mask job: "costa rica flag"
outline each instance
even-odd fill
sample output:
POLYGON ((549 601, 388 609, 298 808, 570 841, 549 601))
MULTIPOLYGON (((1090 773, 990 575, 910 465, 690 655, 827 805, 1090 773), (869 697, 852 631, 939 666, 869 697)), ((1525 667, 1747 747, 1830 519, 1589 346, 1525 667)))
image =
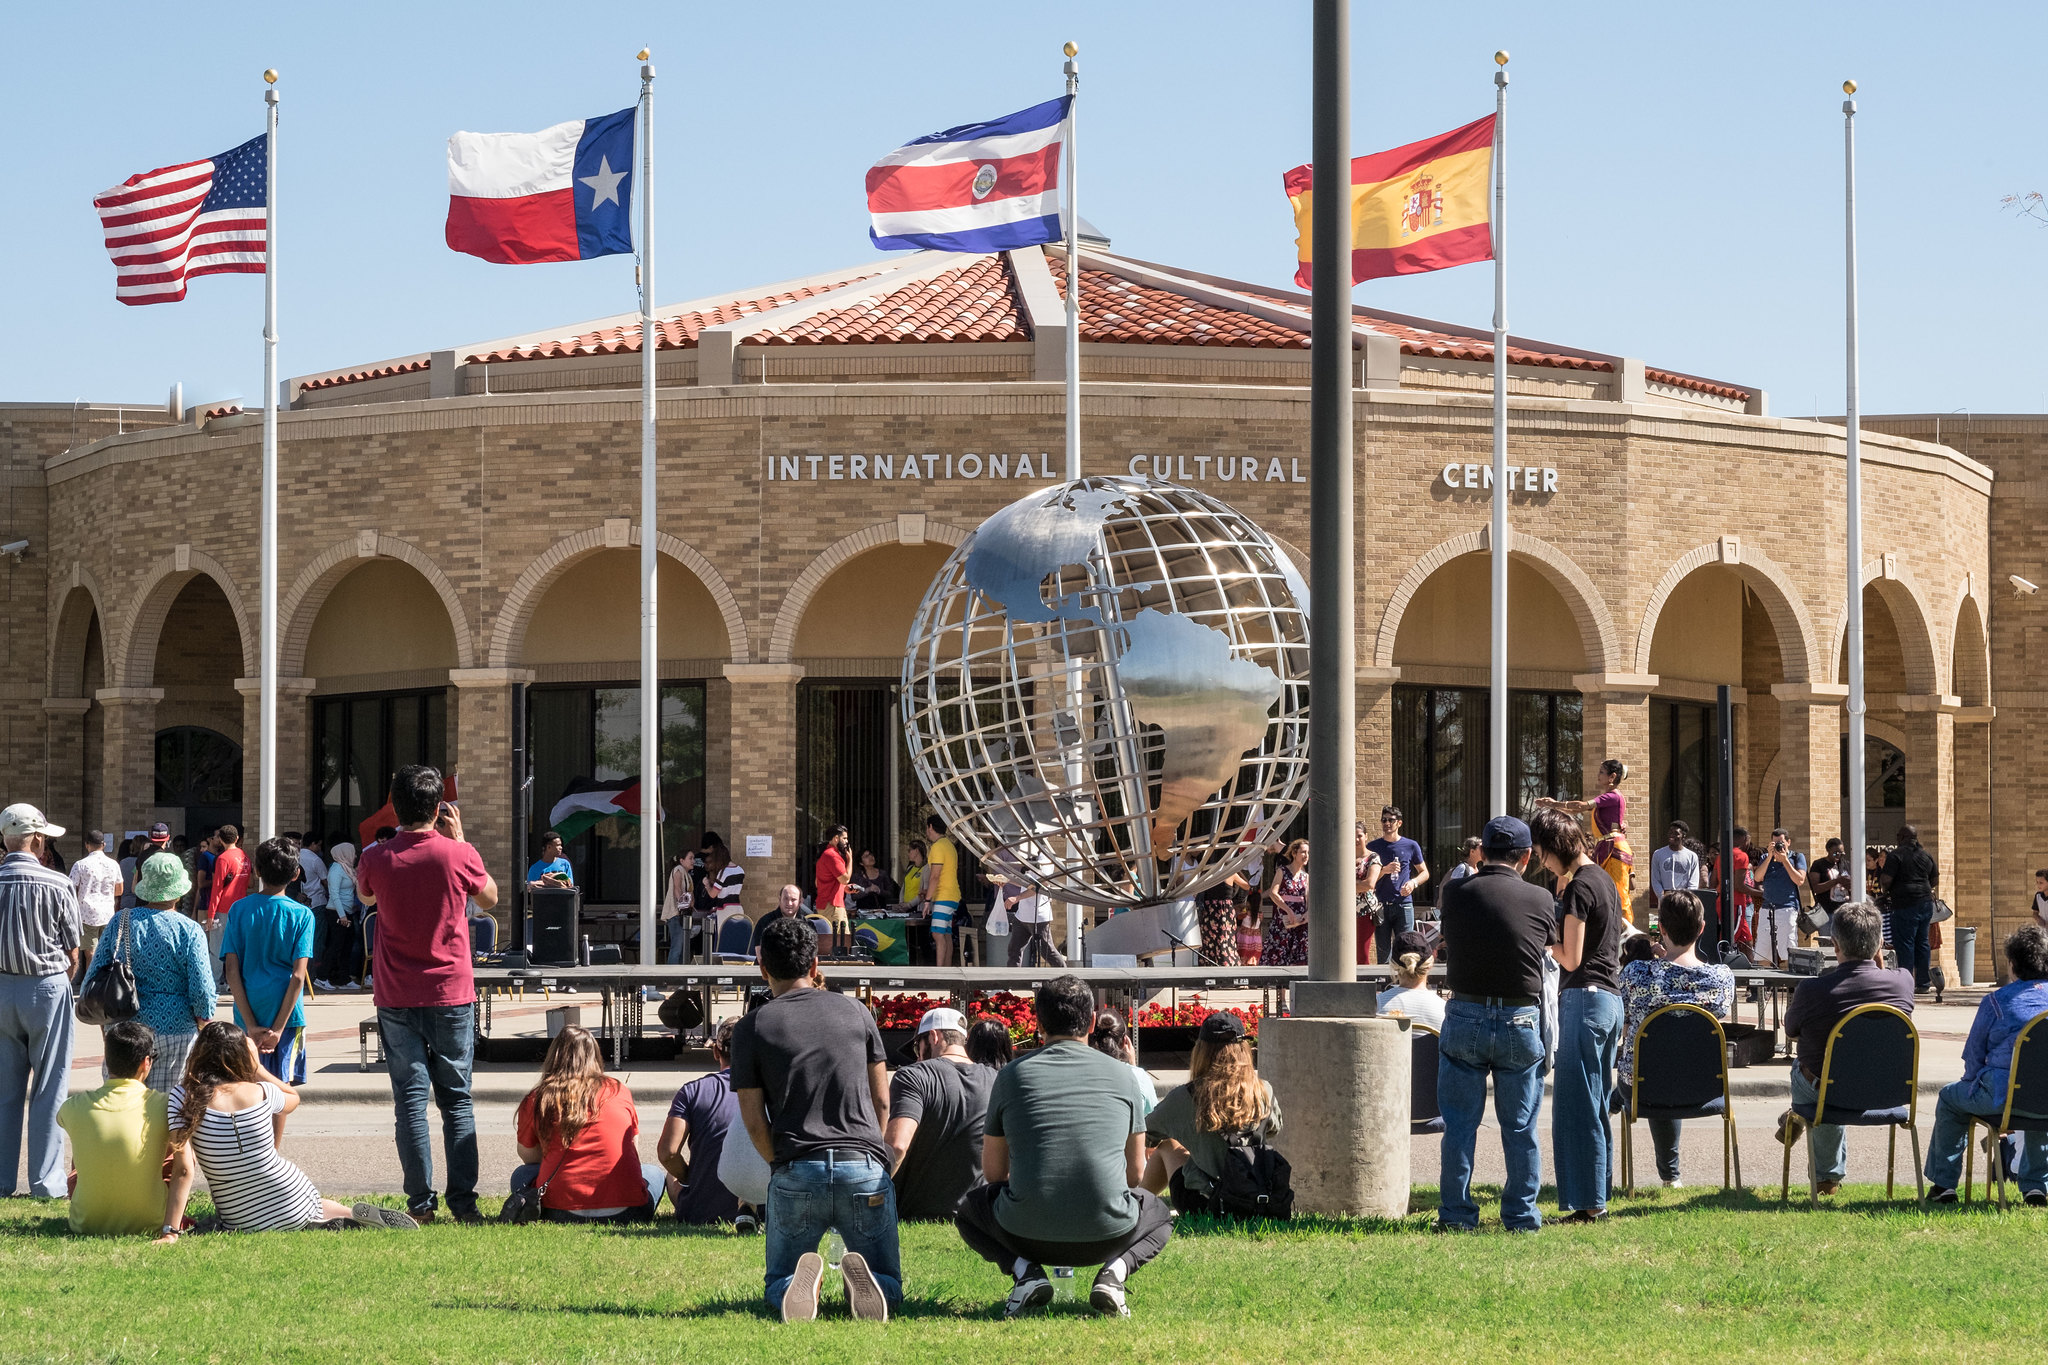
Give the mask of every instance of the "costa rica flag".
POLYGON ((633 251, 631 216, 635 166, 635 108, 598 117, 565 122, 533 134, 485 134, 458 132, 448 139, 450 203, 444 238, 452 249, 497 263, 517 264, 587 259, 633 251))
POLYGON ((997 119, 955 127, 919 138, 882 157, 866 174, 872 241, 881 250, 919 248, 967 252, 990 252, 1058 241, 1063 236, 1059 202, 1061 136, 1072 98, 1064 96, 997 119))

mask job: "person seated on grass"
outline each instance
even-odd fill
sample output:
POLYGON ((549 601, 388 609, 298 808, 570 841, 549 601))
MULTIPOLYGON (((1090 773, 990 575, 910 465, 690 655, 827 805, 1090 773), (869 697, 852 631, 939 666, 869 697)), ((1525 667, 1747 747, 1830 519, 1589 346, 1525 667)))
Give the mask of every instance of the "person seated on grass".
POLYGON ((958 1010, 942 1007, 929 1010, 921 1017, 914 1043, 919 1061, 899 1069, 892 1078, 886 1140, 895 1158, 894 1181, 900 1220, 950 1219, 962 1194, 983 1183, 982 1158, 984 1126, 990 1093, 998 1072, 994 1067, 977 1064, 968 1054, 966 1020, 958 1010))
POLYGON ((1222 1175, 1230 1136, 1248 1132, 1269 1143, 1281 1130, 1280 1110, 1270 1086, 1255 1074, 1250 1037, 1236 1015, 1220 1011, 1203 1019, 1191 1054, 1188 1083, 1171 1090, 1147 1119, 1147 1135, 1157 1143, 1146 1162, 1142 1185, 1151 1192, 1168 1194, 1176 1212, 1209 1212, 1211 1185, 1222 1175))
POLYGON ((717 1173, 729 1136, 737 1131, 743 1140, 730 1073, 731 1040, 738 1018, 732 1016, 720 1022, 709 1043, 716 1069, 678 1089, 657 1141, 657 1160, 672 1178, 669 1193, 677 1222, 699 1225, 730 1223, 740 1232, 758 1231, 758 1215, 719 1180, 717 1173))
MULTIPOLYGON (((2011 971, 2011 981, 1982 998, 1963 1050, 1963 1077, 1941 1089, 1925 1165, 1929 1201, 1953 1204, 1972 1115, 1995 1119, 2003 1113, 2009 1084, 2014 1044, 2021 1030, 2048 1010, 2048 932, 2037 924, 2027 924, 2008 938, 2003 949, 2011 971)), ((2016 1175, 2026 1205, 2048 1205, 2048 1132, 2027 1129, 2018 1140, 2008 1135, 1999 1156, 2016 1175), (2023 1139, 2025 1160, 2016 1164, 2011 1158, 2023 1139)), ((2036 1113, 2045 1107, 2042 1099, 2022 1093, 2015 1106, 2036 1113)), ((2048 1047, 2048 1039, 2036 1038, 2034 1046, 2048 1047)))
POLYGON ((254 865, 262 890, 238 899, 230 908, 221 946, 226 984, 234 1003, 234 1022, 257 1043, 265 1068, 295 1085, 306 1084, 307 1066, 303 1043, 305 1020, 303 1005, 314 948, 315 918, 309 907, 285 894, 303 875, 295 842, 281 837, 264 841, 255 849, 254 865))
POLYGON ((969 1059, 978 1064, 1000 1070, 1014 1060, 1014 1045, 1007 1026, 999 1020, 985 1016, 976 1019, 968 1029, 965 1046, 969 1059))
MULTIPOLYGON (((1657 915, 1662 956, 1624 964, 1620 977, 1625 1014, 1618 1052, 1616 1084, 1626 1096, 1633 1078, 1633 1049, 1637 1031, 1652 1012, 1667 1004, 1697 1004, 1725 1022, 1731 1017, 1734 997, 1734 973, 1724 965, 1702 963, 1694 952, 1705 925, 1705 906, 1691 890, 1667 891, 1659 902, 1657 915)), ((1648 1121, 1659 1177, 1666 1188, 1681 1188, 1679 1147, 1680 1121, 1653 1118, 1648 1121)), ((1647 940, 1639 934, 1629 942, 1647 940)))
POLYGON ((1433 948, 1423 933, 1410 929, 1397 932, 1390 945, 1391 966, 1396 985, 1379 993, 1376 1000, 1376 1012, 1382 1016, 1400 1014, 1441 1034, 1446 1011, 1443 998, 1427 984, 1435 958, 1433 948))
MULTIPOLYGON (((1793 1102, 1815 1105, 1829 1035, 1842 1018, 1859 1006, 1875 1003, 1891 1005, 1909 1014, 1913 1011, 1913 973, 1908 969, 1889 970, 1883 966, 1883 921, 1876 907, 1866 902, 1850 902, 1836 912, 1833 934, 1839 967, 1798 985, 1782 1022, 1787 1039, 1796 1039, 1796 1058, 1789 1080, 1793 1102)), ((1846 1170, 1846 1139, 1841 1125, 1815 1124, 1810 1134, 1816 1171, 1815 1195, 1828 1196, 1838 1192, 1846 1170)), ((1789 1108, 1779 1117, 1778 1141, 1790 1145, 1806 1122, 1789 1108)))
POLYGON ((302 1171, 278 1152, 287 1116, 299 1108, 298 1091, 264 1068, 256 1044, 240 1027, 214 1020, 200 1030, 189 1057, 185 1077, 169 1095, 171 1170, 158 1245, 177 1242, 196 1174, 204 1174, 220 1225, 228 1231, 272 1231, 330 1225, 412 1230, 419 1225, 406 1214, 362 1201, 350 1207, 322 1197, 302 1171))
POLYGON ((1089 1046, 1105 1055, 1122 1062, 1131 1068, 1145 1113, 1149 1114, 1158 1102, 1156 1082, 1138 1061, 1136 1048, 1127 1023, 1121 1014, 1113 1010, 1105 1010, 1096 1014, 1088 1038, 1089 1046))
POLYGON ((543 1218, 561 1222, 650 1222, 667 1182, 663 1167, 641 1163, 637 1149, 638 1117, 630 1089, 605 1073, 602 1051, 591 1032, 570 1024, 549 1042, 538 1085, 524 1097, 517 1108, 515 1146, 522 1164, 513 1170, 510 1186, 513 1193, 539 1185, 543 1218))
POLYGON ((1087 1045, 1093 1013, 1093 991, 1077 977, 1065 974, 1041 985, 1034 994, 1042 1046, 1001 1070, 992 1089, 983 1138, 983 1184, 961 1198, 955 1223, 967 1247, 1012 1276, 1013 1286, 1002 1311, 1007 1318, 1044 1306, 1054 1295, 1044 1266, 1101 1266, 1090 1293, 1089 1304, 1101 1313, 1127 1317, 1126 1286, 1130 1276, 1164 1249, 1171 1232, 1171 1212, 1163 1200, 1139 1186, 1145 1165, 1145 1105, 1131 1067, 1087 1045))
POLYGON ((758 968, 769 983, 771 997, 742 1018, 732 1034, 732 1081, 751 1146, 772 1167, 765 1212, 764 1298, 786 1322, 815 1320, 825 1264, 816 1249, 829 1229, 838 1229, 846 1247, 840 1266, 850 1311, 857 1318, 886 1323, 890 1307, 902 1299, 902 1275, 894 1189, 889 1173, 893 1158, 882 1131, 888 1115, 888 1081, 882 1041, 870 1010, 852 998, 823 988, 816 968, 817 934, 804 920, 784 917, 763 933, 758 968))
POLYGON ((103 1054, 109 1079, 95 1090, 73 1092, 58 1110, 57 1123, 68 1135, 72 1166, 68 1224, 73 1232, 99 1236, 124 1236, 158 1230, 167 1193, 163 1170, 169 1139, 167 1097, 147 1084, 153 1066, 154 1032, 140 1020, 126 1020, 104 1028, 103 1054))

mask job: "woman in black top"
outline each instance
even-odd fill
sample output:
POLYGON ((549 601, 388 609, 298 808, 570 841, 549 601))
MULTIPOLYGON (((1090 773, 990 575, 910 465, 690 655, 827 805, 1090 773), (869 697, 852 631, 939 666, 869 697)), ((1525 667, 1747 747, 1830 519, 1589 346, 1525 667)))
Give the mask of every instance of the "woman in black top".
POLYGON ((1624 1014, 1619 977, 1619 947, 1625 920, 1616 886, 1590 858, 1587 836, 1575 819, 1561 810, 1539 810, 1530 823, 1532 840, 1546 869, 1558 878, 1559 941, 1550 949, 1563 974, 1560 984, 1557 1051, 1553 1091, 1553 1145, 1559 1204, 1570 1222, 1590 1222, 1604 1218, 1612 1168, 1613 1143, 1608 1103, 1624 1014))
POLYGON ((898 885, 880 865, 876 853, 871 849, 862 849, 858 856, 858 866, 852 876, 851 889, 854 895, 853 908, 866 912, 879 912, 897 899, 898 885))

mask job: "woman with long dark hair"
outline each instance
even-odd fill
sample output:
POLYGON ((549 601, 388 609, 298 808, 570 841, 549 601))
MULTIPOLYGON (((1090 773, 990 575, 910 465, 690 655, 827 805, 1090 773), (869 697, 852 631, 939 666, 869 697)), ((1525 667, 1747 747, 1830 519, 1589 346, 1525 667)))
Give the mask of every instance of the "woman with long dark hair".
POLYGON ((1280 864, 1269 881, 1265 894, 1269 907, 1261 952, 1261 965, 1305 965, 1307 961, 1308 873, 1309 842, 1305 839, 1296 839, 1287 845, 1280 864))
POLYGON ((543 1215, 555 1221, 649 1222, 666 1186, 664 1168, 640 1162, 637 1150, 638 1118, 630 1089, 606 1073, 601 1049, 591 1033, 574 1025, 565 1027, 548 1045, 538 1085, 520 1102, 516 1118, 516 1147, 522 1163, 512 1174, 511 1190, 539 1187, 543 1215))
POLYGON ((1568 1222, 1592 1222, 1605 1217, 1613 1162, 1613 1136, 1609 1116, 1609 1098, 1624 1016, 1620 987, 1620 944, 1626 925, 1616 887, 1591 858, 1583 828, 1565 811, 1552 808, 1537 811, 1530 823, 1532 840, 1546 870, 1557 878, 1558 934, 1550 950, 1561 970, 1553 1102, 1553 1138, 1558 1200, 1568 1222))
POLYGON ((183 1079, 168 1095, 171 1168, 161 1243, 177 1241, 196 1173, 203 1173, 221 1224, 230 1231, 288 1230, 335 1222, 393 1229, 414 1229, 419 1225, 404 1213, 363 1202, 348 1206, 323 1198, 304 1173, 277 1151, 285 1120, 299 1105, 298 1091, 263 1068, 256 1046, 241 1028, 218 1020, 201 1028, 189 1054, 183 1079))
POLYGON ((1268 1142, 1281 1131, 1280 1109, 1269 1084, 1259 1078, 1254 1068, 1251 1041, 1237 1015, 1221 1011, 1204 1018, 1190 1056, 1189 1083, 1171 1090, 1147 1119, 1148 1136, 1157 1140, 1140 1183, 1155 1194, 1169 1194, 1174 1208, 1183 1213, 1210 1209, 1210 1186, 1221 1174, 1230 1136, 1248 1133, 1268 1142))
POLYGON ((1092 1048, 1127 1065, 1132 1069, 1142 1109, 1148 1114, 1158 1102, 1157 1086, 1150 1075, 1139 1063, 1134 1041, 1122 1015, 1112 1010, 1104 1010, 1097 1013, 1087 1041, 1092 1048))

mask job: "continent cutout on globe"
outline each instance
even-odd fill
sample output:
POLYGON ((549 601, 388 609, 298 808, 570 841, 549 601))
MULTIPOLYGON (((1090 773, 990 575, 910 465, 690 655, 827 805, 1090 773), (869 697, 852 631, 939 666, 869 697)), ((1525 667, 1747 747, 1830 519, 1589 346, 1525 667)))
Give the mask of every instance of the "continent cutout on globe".
POLYGON ((1244 752, 1261 744, 1272 707, 1281 697, 1283 681, 1268 667, 1233 654, 1230 637, 1189 617, 1147 609, 1123 625, 1130 643, 1116 661, 1117 675, 1137 721, 1162 730, 1163 764, 1160 776, 1161 792, 1150 823, 1154 848, 1172 845, 1176 827, 1237 774, 1244 752))
POLYGON ((1103 526, 1111 511, 1129 509, 1128 494, 1119 490, 1061 488, 1042 498, 1021 500, 989 517, 977 530, 964 567, 967 584, 1003 606, 1013 623, 1045 623, 1063 620, 1102 621, 1102 610, 1075 593, 1048 603, 1043 583, 1069 565, 1085 565, 1101 544, 1103 526))

